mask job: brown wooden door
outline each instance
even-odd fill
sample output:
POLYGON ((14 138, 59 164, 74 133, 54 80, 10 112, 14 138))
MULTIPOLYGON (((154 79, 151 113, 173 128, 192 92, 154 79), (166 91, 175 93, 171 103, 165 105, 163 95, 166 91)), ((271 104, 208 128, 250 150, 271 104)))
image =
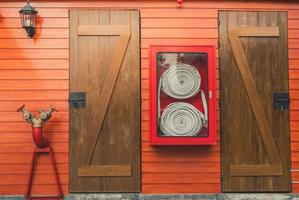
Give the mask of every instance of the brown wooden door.
POLYGON ((86 92, 86 105, 82 108, 80 102, 76 105, 80 108, 70 107, 70 192, 140 192, 140 62, 139 11, 109 11, 87 10, 71 10, 70 15, 70 92, 86 92))
POLYGON ((291 191, 290 163, 289 109, 282 110, 273 108, 273 93, 288 93, 288 58, 287 35, 287 12, 253 12, 221 11, 219 15, 220 25, 219 29, 220 51, 220 98, 221 112, 220 110, 222 177, 222 191, 227 192, 284 192, 291 191))

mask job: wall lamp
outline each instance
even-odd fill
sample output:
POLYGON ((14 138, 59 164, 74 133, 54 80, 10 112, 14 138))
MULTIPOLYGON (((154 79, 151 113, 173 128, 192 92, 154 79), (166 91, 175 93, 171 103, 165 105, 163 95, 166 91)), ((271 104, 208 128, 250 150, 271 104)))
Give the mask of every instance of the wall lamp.
POLYGON ((32 38, 35 34, 35 30, 36 18, 37 13, 38 13, 36 9, 29 4, 29 0, 27 0, 27 4, 19 11, 21 20, 22 28, 24 28, 26 30, 28 37, 32 38))

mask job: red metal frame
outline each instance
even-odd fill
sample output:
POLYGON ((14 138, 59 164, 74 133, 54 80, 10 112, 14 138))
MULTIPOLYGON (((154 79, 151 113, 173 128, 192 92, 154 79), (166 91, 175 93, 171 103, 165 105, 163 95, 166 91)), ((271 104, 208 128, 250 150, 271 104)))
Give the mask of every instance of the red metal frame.
POLYGON ((33 149, 31 166, 30 173, 29 177, 26 191, 25 195, 25 199, 28 200, 40 199, 47 200, 63 200, 63 194, 57 171, 55 164, 53 153, 51 147, 47 147, 43 148, 37 148, 33 149), (37 158, 39 154, 43 154, 47 153, 48 154, 50 158, 53 171, 55 179, 58 195, 40 196, 32 196, 31 193, 32 182, 34 174, 35 165, 37 158))
POLYGON ((196 46, 192 45, 176 46, 164 46, 154 45, 149 47, 149 56, 150 78, 150 84, 149 86, 150 94, 150 143, 153 145, 207 145, 216 144, 216 80, 215 57, 215 46, 213 45, 196 46), (163 52, 193 52, 208 53, 208 89, 212 96, 207 97, 208 105, 208 137, 159 137, 157 134, 157 101, 156 103, 157 95, 157 76, 156 78, 157 70, 156 55, 163 52))

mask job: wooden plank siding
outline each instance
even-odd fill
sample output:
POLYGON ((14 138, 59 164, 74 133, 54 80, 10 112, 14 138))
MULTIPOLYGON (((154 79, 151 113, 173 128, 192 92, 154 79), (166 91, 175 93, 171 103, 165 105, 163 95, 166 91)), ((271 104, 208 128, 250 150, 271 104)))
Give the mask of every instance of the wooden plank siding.
MULTIPOLYGON (((35 39, 28 39, 24 30, 20 28, 18 10, 23 6, 25 2, 6 2, 0 3, 0 163, 0 194, 24 194, 31 156, 30 149, 32 145, 29 125, 24 123, 15 111, 18 106, 24 103, 30 108, 36 110, 40 107, 46 107, 50 104, 55 104, 59 110, 45 127, 45 133, 50 139, 53 146, 64 193, 68 193, 68 107, 67 100, 68 96, 69 68, 69 20, 68 9, 74 8, 125 9, 139 9, 141 17, 141 55, 142 107, 142 193, 215 193, 220 192, 220 155, 219 140, 216 146, 208 147, 151 147, 148 142, 149 126, 149 105, 148 76, 149 72, 148 57, 148 47, 152 44, 218 44, 218 31, 217 24, 218 10, 288 10, 289 73, 290 79, 291 113, 291 135, 293 192, 299 192, 299 162, 299 3, 294 2, 222 1, 186 1, 182 9, 176 9, 176 1, 77 1, 73 0, 59 2, 41 1, 35 1, 31 3, 39 12, 37 35, 35 39)), ((41 163, 34 185, 33 193, 45 194, 55 192, 55 186, 52 181, 46 178, 52 173, 46 164, 50 161, 43 157, 37 162, 41 163)), ((217 106, 217 119, 219 120, 219 111, 217 106)), ((219 121, 217 125, 219 136, 219 121)))

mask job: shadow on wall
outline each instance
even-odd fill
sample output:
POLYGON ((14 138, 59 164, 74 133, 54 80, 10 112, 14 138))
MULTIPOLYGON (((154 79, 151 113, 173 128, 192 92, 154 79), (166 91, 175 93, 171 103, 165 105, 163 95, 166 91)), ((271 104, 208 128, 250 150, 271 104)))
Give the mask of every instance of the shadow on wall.
POLYGON ((39 14, 37 14, 36 23, 36 29, 35 36, 33 38, 34 43, 36 44, 37 39, 41 37, 42 31, 43 30, 42 27, 44 21, 42 17, 41 18, 39 14))

